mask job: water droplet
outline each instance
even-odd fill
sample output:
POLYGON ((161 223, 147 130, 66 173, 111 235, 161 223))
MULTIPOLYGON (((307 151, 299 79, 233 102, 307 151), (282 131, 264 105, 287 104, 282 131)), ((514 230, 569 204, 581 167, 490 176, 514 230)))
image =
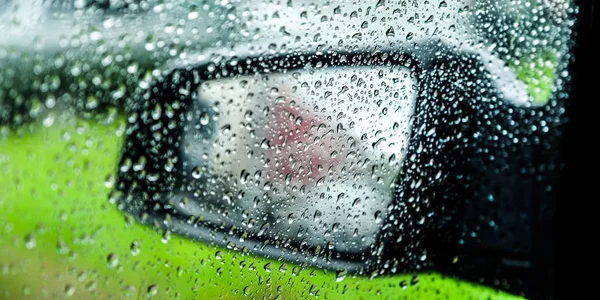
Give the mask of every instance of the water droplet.
POLYGON ((327 247, 329 250, 333 250, 335 246, 335 243, 333 241, 329 241, 331 242, 328 242, 327 247))
POLYGON ((295 221, 296 217, 293 213, 290 213, 288 216, 288 224, 292 224, 295 221))
POLYGON ((107 188, 111 188, 113 187, 115 182, 115 177, 113 173, 109 174, 105 177, 104 186, 107 188))
POLYGON ((135 240, 137 241, 133 241, 130 246, 130 249, 133 256, 137 256, 139 254, 141 250, 139 241, 135 240))
POLYGON ((92 291, 96 290, 97 286, 97 283, 94 281, 92 281, 85 285, 86 290, 91 291, 92 291))
POLYGON ((151 114, 153 119, 156 120, 157 120, 161 117, 162 113, 162 109, 161 105, 157 104, 156 105, 154 109, 151 114))
POLYGON ((60 240, 59 240, 56 245, 57 251, 60 254, 65 254, 69 251, 68 247, 64 241, 60 240))
POLYGON ((166 244, 171 238, 171 231, 167 230, 165 230, 162 236, 161 242, 166 244))
POLYGON ((399 285, 402 289, 406 289, 408 285, 406 281, 404 280, 400 282, 399 285))
POLYGON ((223 252, 221 251, 217 251, 215 254, 215 259, 220 260, 224 259, 223 258, 223 252))
POLYGON ((156 285, 152 284, 154 285, 149 285, 147 289, 147 297, 150 298, 154 297, 158 292, 158 285, 156 285))
POLYGON ((70 297, 74 295, 75 291, 75 287, 69 284, 68 283, 65 287, 64 292, 65 297, 70 297))
POLYGON ((24 242, 25 240, 25 247, 28 249, 32 249, 36 247, 37 243, 35 236, 36 235, 31 234, 27 234, 25 237, 24 242))
POLYGON ((230 124, 226 124, 222 126, 221 129, 222 134, 225 135, 229 134, 229 133, 231 130, 231 126, 230 124))
POLYGON ((253 116, 253 111, 249 110, 247 110, 244 115, 245 120, 247 121, 251 121, 253 116))
POLYGON ((188 19, 190 20, 194 20, 198 18, 199 16, 199 12, 197 11, 190 11, 192 12, 188 13, 188 19))
POLYGON ((415 35, 411 32, 409 32, 406 37, 406 40, 412 40, 414 36, 415 35))
POLYGON ((270 141, 267 139, 263 139, 260 146, 261 148, 266 150, 270 148, 270 141))
POLYGON ((332 158, 332 159, 337 157, 338 153, 337 151, 334 151, 330 153, 330 158, 332 158))
POLYGON ((418 284, 420 280, 418 276, 413 276, 411 280, 411 286, 413 286, 418 284))
POLYGON ((140 171, 144 169, 146 164, 147 160, 145 156, 141 156, 138 160, 133 166, 133 170, 136 171, 140 171))
POLYGON ((346 195, 345 193, 341 193, 339 194, 338 194, 337 198, 336 203, 340 203, 346 195))
POLYGON ((247 183, 250 175, 250 173, 248 173, 245 169, 241 171, 240 176, 240 183, 243 184, 247 183))
POLYGON ((208 125, 210 119, 210 115, 206 112, 203 112, 200 116, 200 124, 203 125, 208 125))
POLYGON ((109 269, 110 268, 116 268, 119 264, 119 259, 116 253, 110 253, 107 257, 107 261, 109 269))
POLYGON ((191 174, 193 178, 198 179, 200 179, 202 172, 201 168, 202 167, 198 166, 193 169, 191 174))
POLYGON ((164 167, 165 171, 170 172, 172 172, 175 166, 173 160, 174 159, 169 158, 166 163, 164 167))
POLYGON ((337 271, 336 274, 336 282, 340 282, 344 280, 345 279, 347 275, 347 271, 343 270, 341 271, 337 271))
POLYGON ((287 272, 288 268, 288 265, 284 263, 284 264, 281 265, 279 269, 279 271, 283 273, 287 272))
POLYGON ((325 176, 320 178, 319 178, 316 183, 316 186, 320 186, 324 184, 326 176, 325 178, 325 176))
POLYGON ((316 210, 314 214, 313 219, 315 223, 320 221, 320 219, 322 215, 322 213, 318 210, 316 210))
POLYGON ((128 298, 130 298, 136 295, 136 289, 134 286, 130 285, 127 285, 122 288, 123 295, 128 298))
POLYGON ((50 127, 54 124, 55 120, 55 116, 53 114, 49 114, 46 118, 44 118, 42 122, 45 127, 50 127))
POLYGON ((266 182, 263 187, 263 190, 267 191, 271 190, 272 187, 272 183, 270 182, 266 182))
POLYGON ((386 32, 386 36, 389 37, 393 37, 395 36, 395 32, 393 28, 394 27, 390 27, 386 32))
POLYGON ((380 211, 376 211, 375 216, 375 222, 378 224, 382 222, 382 212, 380 211))
POLYGON ((337 223, 337 222, 332 225, 332 230, 334 233, 340 231, 340 227, 341 227, 340 223, 337 223))
POLYGON ((268 263, 264 265, 264 270, 267 272, 271 272, 272 268, 272 264, 270 263, 268 263))

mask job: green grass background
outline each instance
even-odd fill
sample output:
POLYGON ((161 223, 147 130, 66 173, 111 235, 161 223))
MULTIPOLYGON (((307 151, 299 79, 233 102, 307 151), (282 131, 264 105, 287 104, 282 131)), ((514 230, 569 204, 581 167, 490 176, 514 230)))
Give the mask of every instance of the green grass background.
POLYGON ((492 289, 434 274, 419 274, 417 284, 410 284, 415 274, 371 279, 349 276, 337 283, 335 272, 307 268, 293 273, 295 265, 266 259, 208 245, 172 235, 169 240, 163 240, 163 233, 139 224, 119 212, 109 198, 125 127, 124 121, 118 118, 113 121, 88 121, 72 117, 58 118, 51 127, 44 127, 41 121, 24 127, 18 131, 0 130, 0 224, 0 299, 230 299, 515 299, 519 298, 492 289), (139 244, 139 254, 135 255, 130 249, 133 242, 139 244), (271 268, 269 273, 265 267, 268 263, 271 268))

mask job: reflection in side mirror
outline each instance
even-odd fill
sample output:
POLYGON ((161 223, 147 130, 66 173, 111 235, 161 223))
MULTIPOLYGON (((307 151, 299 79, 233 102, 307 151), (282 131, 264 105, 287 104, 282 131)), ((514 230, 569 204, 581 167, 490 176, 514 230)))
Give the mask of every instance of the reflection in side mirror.
POLYGON ((211 223, 237 227, 250 237, 263 239, 286 240, 294 247, 306 246, 328 248, 339 252, 361 254, 369 250, 375 242, 393 197, 395 180, 398 175, 408 139, 415 94, 409 70, 399 67, 364 66, 356 68, 332 68, 311 72, 302 70, 286 73, 261 74, 206 81, 198 89, 193 108, 189 111, 180 150, 185 165, 182 175, 191 188, 177 194, 173 200, 178 214, 200 217, 211 223))

